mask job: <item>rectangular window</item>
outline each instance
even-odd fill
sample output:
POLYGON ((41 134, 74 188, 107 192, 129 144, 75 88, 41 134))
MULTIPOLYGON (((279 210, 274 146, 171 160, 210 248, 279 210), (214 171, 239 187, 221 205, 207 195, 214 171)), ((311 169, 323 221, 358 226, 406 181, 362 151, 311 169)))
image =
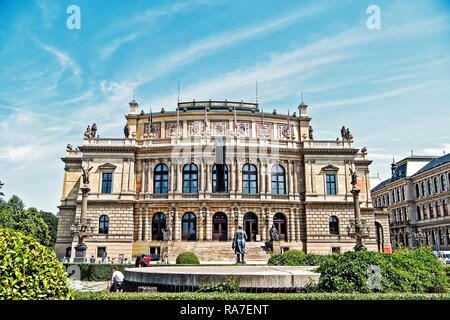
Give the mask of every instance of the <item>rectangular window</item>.
POLYGON ((111 193, 112 177, 112 173, 103 173, 102 176, 102 193, 111 193))
POLYGON ((327 195, 336 195, 336 175, 332 174, 327 174, 326 177, 326 183, 327 195))
POLYGON ((340 252, 340 247, 332 247, 332 254, 339 254, 340 252))
POLYGON ((106 247, 98 247, 97 250, 97 258, 102 258, 104 253, 106 252, 106 247))

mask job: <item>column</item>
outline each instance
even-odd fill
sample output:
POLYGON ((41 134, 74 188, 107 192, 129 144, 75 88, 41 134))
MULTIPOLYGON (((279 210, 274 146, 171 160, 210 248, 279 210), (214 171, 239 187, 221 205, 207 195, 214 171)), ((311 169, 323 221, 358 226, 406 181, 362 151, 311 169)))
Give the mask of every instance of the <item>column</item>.
MULTIPOLYGON (((245 231, 245 227, 243 225, 243 212, 242 214, 240 206, 237 207, 238 213, 238 226, 240 225, 241 227, 242 225, 245 231)), ((247 236, 249 236, 248 234, 247 236)))
POLYGON ((169 192, 173 192, 174 190, 174 165, 172 160, 170 159, 168 160, 169 168, 169 175, 168 180, 169 178, 168 185, 168 190, 169 192))
POLYGON ((207 241, 211 241, 212 239, 212 214, 208 207, 205 221, 206 227, 206 235, 205 237, 207 241))
POLYGON ((203 219, 203 212, 202 208, 198 208, 197 212, 196 213, 198 224, 197 222, 197 227, 198 235, 197 240, 199 241, 203 240, 204 231, 205 221, 204 222, 203 219), (203 223, 201 222, 203 221, 203 223))
POLYGON ((259 183, 258 188, 261 195, 264 195, 265 193, 265 188, 264 169, 264 165, 263 160, 260 159, 259 162, 258 170, 259 172, 259 183))
POLYGON ((295 236, 295 216, 294 209, 292 208, 290 208, 289 215, 289 235, 288 239, 290 243, 291 242, 296 241, 295 236))
POLYGON ((154 178, 153 161, 154 163, 153 159, 149 159, 148 162, 147 173, 148 171, 148 183, 147 181, 148 188, 147 186, 148 193, 152 194, 153 192, 153 188, 154 184, 153 182, 154 178))
POLYGON ((149 218, 148 220, 149 214, 149 209, 147 208, 143 208, 143 219, 144 217, 143 224, 144 228, 143 229, 143 239, 144 241, 148 241, 149 229, 149 218))
POLYGON ((267 226, 265 222, 265 208, 263 207, 262 206, 260 211, 261 213, 261 222, 262 226, 261 233, 261 240, 263 241, 267 241, 267 226))
POLYGON ((174 239, 177 241, 181 241, 181 218, 180 216, 181 212, 180 212, 174 208, 174 239))
POLYGON ((133 159, 134 160, 130 160, 129 173, 128 178, 129 176, 128 187, 128 191, 136 191, 135 188, 135 176, 134 171, 135 173, 134 166, 135 160, 133 159))
POLYGON ((300 241, 300 209, 298 208, 294 208, 294 216, 296 229, 295 233, 296 237, 296 241, 300 241))
POLYGON ((237 162, 236 169, 236 181, 237 179, 236 187, 236 191, 237 193, 241 193, 242 191, 242 176, 241 172, 242 168, 242 165, 237 159, 236 164, 237 162))
POLYGON ((140 232, 140 240, 142 241, 144 240, 144 236, 146 225, 146 219, 144 209, 142 207, 138 210, 140 210, 141 225, 140 232))
POLYGON ((212 191, 212 165, 209 161, 207 162, 206 163, 206 170, 207 184, 206 189, 208 193, 211 193, 212 191))
POLYGON ((292 165, 293 177, 293 185, 294 189, 293 191, 295 196, 297 196, 299 192, 298 191, 298 187, 297 168, 297 161, 293 161, 292 165))
POLYGON ((135 209, 134 207, 134 237, 135 241, 139 241, 140 240, 141 230, 141 224, 140 209, 136 207, 135 209))
POLYGON ((228 225, 232 227, 230 228, 229 228, 231 233, 228 235, 228 239, 232 239, 234 235, 234 232, 237 231, 236 225, 234 219, 234 208, 231 208, 231 206, 228 210, 228 225))
POLYGON ((181 194, 183 190, 182 189, 182 163, 178 163, 177 166, 177 183, 176 192, 181 194))
POLYGON ((289 195, 293 195, 293 168, 292 163, 291 161, 287 161, 287 165, 288 169, 287 171, 287 175, 289 179, 288 181, 289 187, 289 195))
POLYGON ((233 161, 229 161, 231 162, 227 163, 228 167, 228 191, 230 194, 235 193, 235 181, 233 180, 234 176, 234 166, 233 161))
POLYGON ((148 170, 148 161, 147 159, 143 159, 142 169, 141 176, 142 176, 142 180, 141 193, 145 193, 147 192, 147 188, 146 184, 147 180, 146 178, 146 174, 148 170))
POLYGON ((266 193, 267 193, 271 194, 272 190, 271 189, 271 172, 273 164, 274 163, 269 162, 265 162, 265 187, 266 193))
POLYGON ((200 165, 199 176, 200 181, 199 188, 199 193, 204 193, 205 191, 205 175, 204 170, 205 172, 205 167, 203 157, 199 165, 200 165))

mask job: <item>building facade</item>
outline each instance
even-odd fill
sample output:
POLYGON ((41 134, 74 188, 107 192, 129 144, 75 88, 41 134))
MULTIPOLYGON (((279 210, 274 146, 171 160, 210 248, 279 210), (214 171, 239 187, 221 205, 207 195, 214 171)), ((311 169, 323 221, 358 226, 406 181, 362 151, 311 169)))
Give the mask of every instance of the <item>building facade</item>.
POLYGON ((365 243, 369 250, 383 249, 390 246, 387 215, 383 212, 375 214, 370 193, 369 168, 370 162, 365 147, 360 151, 353 146, 353 139, 314 140, 306 105, 302 102, 292 116, 260 112, 258 103, 231 102, 227 101, 179 102, 177 111, 166 111, 150 114, 138 111, 138 104, 133 99, 126 119, 125 138, 100 138, 87 130, 83 144, 73 151, 70 144, 63 159, 65 170, 59 217, 58 235, 55 249, 59 257, 73 255, 77 239, 72 236, 71 227, 81 215, 81 182, 82 168, 92 167, 90 174, 87 216, 91 223, 93 235, 86 240, 88 256, 101 257, 105 251, 108 256, 133 258, 139 254, 167 252, 173 261, 180 251, 194 251, 201 260, 226 260, 234 257, 230 242, 239 225, 243 226, 248 236, 248 258, 264 260, 268 257, 264 246, 270 238, 269 230, 274 225, 279 234, 282 250, 295 249, 323 254, 354 249, 355 241, 347 235, 347 228, 354 215, 350 169, 357 172, 360 195, 361 218, 366 220, 370 230, 365 243))
POLYGON ((450 218, 448 208, 448 203, 450 199, 450 153, 440 157, 420 156, 411 156, 392 164, 392 177, 384 181, 371 190, 376 212, 387 212, 389 216, 389 224, 393 249, 404 247, 410 248, 418 246, 419 244, 432 246, 434 250, 450 250, 450 218))

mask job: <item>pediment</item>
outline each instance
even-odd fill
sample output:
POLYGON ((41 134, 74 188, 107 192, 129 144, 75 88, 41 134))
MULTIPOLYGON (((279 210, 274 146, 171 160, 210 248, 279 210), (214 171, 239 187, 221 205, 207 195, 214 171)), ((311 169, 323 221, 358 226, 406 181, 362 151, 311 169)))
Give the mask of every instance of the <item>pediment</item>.
POLYGON ((331 171, 336 172, 340 169, 339 168, 332 165, 328 165, 324 167, 320 170, 325 171, 331 171))
POLYGON ((107 163, 100 165, 98 168, 99 171, 113 171, 115 170, 117 166, 114 165, 110 163, 107 163))

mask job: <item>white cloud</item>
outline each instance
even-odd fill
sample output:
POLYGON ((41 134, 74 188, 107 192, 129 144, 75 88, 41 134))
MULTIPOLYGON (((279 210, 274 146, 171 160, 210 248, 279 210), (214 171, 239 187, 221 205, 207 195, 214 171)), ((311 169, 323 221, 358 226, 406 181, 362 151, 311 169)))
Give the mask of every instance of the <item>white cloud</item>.
POLYGON ((133 33, 128 35, 124 37, 114 39, 111 43, 104 47, 99 50, 100 57, 101 59, 105 59, 109 57, 110 56, 124 44, 131 41, 135 40, 139 35, 139 33, 135 32, 133 33))

